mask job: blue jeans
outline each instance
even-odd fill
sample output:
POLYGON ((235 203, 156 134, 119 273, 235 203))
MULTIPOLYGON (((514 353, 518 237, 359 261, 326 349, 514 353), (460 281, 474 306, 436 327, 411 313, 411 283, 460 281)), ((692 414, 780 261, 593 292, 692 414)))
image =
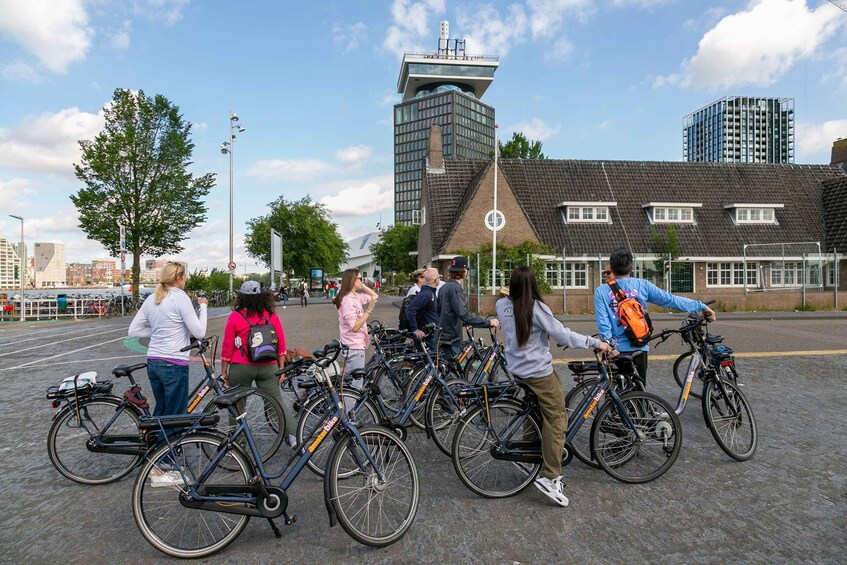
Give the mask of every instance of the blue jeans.
POLYGON ((175 364, 165 361, 153 359, 147 359, 147 373, 155 400, 154 416, 160 416, 186 413, 188 398, 188 387, 189 367, 175 364))

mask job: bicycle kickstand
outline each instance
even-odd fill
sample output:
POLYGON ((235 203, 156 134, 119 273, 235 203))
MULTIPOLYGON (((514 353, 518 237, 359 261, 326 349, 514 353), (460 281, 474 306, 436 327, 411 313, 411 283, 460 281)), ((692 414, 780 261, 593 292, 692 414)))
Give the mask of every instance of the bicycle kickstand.
POLYGON ((268 522, 270 525, 273 531, 276 538, 282 538, 281 533, 279 529, 274 522, 272 518, 267 518, 268 522))

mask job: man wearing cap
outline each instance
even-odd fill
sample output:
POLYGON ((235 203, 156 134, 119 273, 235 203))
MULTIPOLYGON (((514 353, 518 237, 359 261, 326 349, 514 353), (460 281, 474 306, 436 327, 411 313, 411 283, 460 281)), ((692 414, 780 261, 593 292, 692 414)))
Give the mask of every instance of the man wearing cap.
POLYGON ((463 326, 468 325, 475 327, 499 327, 499 322, 496 318, 488 319, 472 316, 467 310, 461 284, 468 272, 467 258, 461 256, 457 256, 452 259, 449 269, 450 280, 441 287, 438 294, 440 316, 438 325, 443 329, 439 344, 439 355, 446 360, 456 357, 461 351, 462 334, 463 326))

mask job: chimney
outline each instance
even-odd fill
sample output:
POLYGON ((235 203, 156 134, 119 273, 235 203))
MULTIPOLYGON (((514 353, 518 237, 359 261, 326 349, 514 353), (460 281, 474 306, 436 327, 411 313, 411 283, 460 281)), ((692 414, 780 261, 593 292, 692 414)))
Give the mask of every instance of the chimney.
POLYGON ((429 132, 428 144, 427 167, 429 169, 443 170, 444 166, 442 134, 440 125, 432 125, 429 132))
POLYGON ((833 144, 831 156, 831 164, 839 166, 844 170, 847 171, 847 138, 843 138, 835 141, 833 144))

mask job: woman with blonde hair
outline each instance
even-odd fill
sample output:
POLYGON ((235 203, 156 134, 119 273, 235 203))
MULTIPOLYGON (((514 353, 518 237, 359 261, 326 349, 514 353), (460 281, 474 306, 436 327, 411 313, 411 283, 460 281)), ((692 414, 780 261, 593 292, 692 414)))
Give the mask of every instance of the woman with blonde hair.
POLYGON ((147 297, 129 327, 129 337, 150 337, 147 355, 147 372, 156 403, 153 416, 185 413, 188 399, 189 353, 179 351, 189 344, 192 337, 200 339, 205 337, 207 322, 207 298, 199 298, 199 316, 195 311, 191 301, 184 289, 187 278, 184 265, 177 262, 168 262, 161 270, 159 283, 154 293, 147 297))

